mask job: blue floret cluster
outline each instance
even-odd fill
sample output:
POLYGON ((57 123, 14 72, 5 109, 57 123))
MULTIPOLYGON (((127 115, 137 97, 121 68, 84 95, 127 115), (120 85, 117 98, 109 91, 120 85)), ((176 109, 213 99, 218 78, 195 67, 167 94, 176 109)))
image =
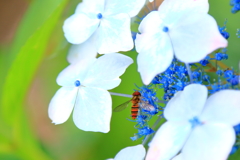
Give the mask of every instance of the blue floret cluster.
MULTIPOLYGON (((220 90, 227 89, 239 89, 239 76, 237 72, 235 72, 233 68, 226 68, 221 62, 228 59, 227 49, 226 48, 218 50, 210 54, 198 63, 194 63, 190 64, 191 74, 190 76, 187 68, 184 63, 180 62, 176 57, 166 71, 157 75, 148 86, 145 85, 141 87, 137 87, 137 90, 142 94, 142 100, 155 107, 155 111, 153 112, 148 111, 150 110, 140 109, 140 113, 135 120, 131 120, 137 123, 134 127, 139 131, 130 138, 134 141, 138 139, 144 137, 144 140, 147 135, 154 133, 154 127, 150 127, 149 122, 155 114, 157 116, 160 118, 164 118, 162 112, 166 103, 174 96, 176 92, 181 91, 189 84, 194 83, 203 84, 207 86, 210 94, 212 94, 220 90), (160 100, 157 97, 157 91, 163 91, 163 95, 160 100), (209 73, 212 73, 210 78, 209 73), (189 80, 192 79, 192 82, 189 80)), ((231 154, 237 151, 240 146, 240 124, 234 127, 237 137, 239 137, 236 142, 232 149, 231 154)), ((230 35, 226 30, 226 20, 223 27, 219 26, 219 30, 222 35, 225 39, 229 39, 230 35)))
POLYGON ((232 12, 233 13, 237 13, 240 9, 240 0, 231 0, 230 3, 230 4, 232 7, 231 13, 232 12))

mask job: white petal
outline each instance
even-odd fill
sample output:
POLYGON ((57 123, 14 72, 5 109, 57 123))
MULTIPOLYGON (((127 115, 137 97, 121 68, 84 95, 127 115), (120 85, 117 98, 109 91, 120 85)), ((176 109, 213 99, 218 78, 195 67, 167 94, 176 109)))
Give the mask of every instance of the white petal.
POLYGON ((216 122, 228 124, 232 126, 234 126, 240 123, 240 91, 232 90, 224 90, 217 92, 210 96, 207 101, 204 109, 200 119, 207 122, 216 122))
POLYGON ((181 149, 183 146, 188 137, 191 132, 191 127, 190 123, 186 122, 186 123, 167 121, 169 122, 164 123, 156 133, 149 145, 149 149, 147 155, 146 160, 168 160, 175 156, 181 149))
POLYGON ((81 59, 85 59, 90 58, 88 59, 96 58, 97 53, 94 43, 93 45, 93 40, 91 37, 83 43, 76 45, 72 45, 69 51, 67 58, 68 62, 71 63, 77 62, 81 59))
POLYGON ((121 13, 125 13, 129 14, 130 17, 133 17, 137 15, 144 5, 145 4, 145 0, 130 0, 132 1, 126 0, 107 0, 105 14, 110 15, 118 14, 121 13))
POLYGON ((52 123, 59 124, 64 123, 69 117, 73 109, 76 98, 77 92, 77 88, 69 87, 61 87, 56 93, 52 99, 49 105, 48 112, 49 116, 52 121, 52 123))
POLYGON ((109 16, 105 18, 102 19, 100 25, 95 34, 96 41, 98 53, 102 54, 115 52, 124 51, 128 51, 132 49, 133 47, 133 40, 131 35, 130 24, 130 18, 126 13, 122 13, 113 16, 109 16))
POLYGON ((106 133, 109 132, 110 128, 110 121, 112 113, 112 102, 111 97, 108 91, 98 88, 84 87, 80 87, 79 89, 77 102, 73 112, 73 119, 76 126, 80 129, 85 131, 102 132, 106 133))
POLYGON ((182 154, 180 153, 180 154, 176 156, 171 160, 184 160, 182 154))
POLYGON ((97 16, 88 16, 85 14, 75 14, 66 19, 63 26, 64 35, 68 41, 69 42, 73 44, 78 44, 82 43, 88 39, 93 33, 97 28, 99 23, 99 19, 97 19, 97 16))
POLYGON ((87 76, 86 74, 86 80, 85 78, 82 85, 86 86, 96 87, 108 90, 116 87, 120 84, 121 80, 119 77, 123 74, 128 66, 134 62, 131 58, 121 54, 117 53, 111 53, 102 56, 98 58, 98 59, 89 69, 87 76))
POLYGON ((175 120, 173 121, 185 120, 187 121, 191 119, 196 116, 198 117, 201 114, 205 104, 207 97, 208 92, 207 88, 203 85, 197 84, 190 84, 184 88, 184 91, 181 91, 175 94, 173 98, 169 101, 164 111, 164 117, 168 120, 175 120))
POLYGON ((70 86, 74 87, 75 86, 74 84, 76 80, 79 80, 81 84, 87 73, 89 68, 96 60, 96 58, 91 58, 87 56, 85 56, 84 59, 81 59, 75 63, 71 64, 67 67, 61 72, 59 74, 57 78, 57 83, 61 86, 70 86))
POLYGON ((115 156, 114 160, 143 160, 145 156, 146 152, 144 147, 142 147, 144 146, 140 144, 140 145, 129 147, 127 147, 123 149, 115 156))
POLYGON ((138 29, 140 32, 141 33, 153 33, 162 32, 162 30, 164 26, 163 22, 158 11, 153 11, 149 13, 141 22, 138 29))
POLYGON ((105 4, 105 0, 83 0, 83 2, 79 3, 75 11, 75 13, 79 13, 94 14, 94 12, 96 16, 99 13, 103 13, 105 4))
POLYGON ((206 14, 202 14, 196 13, 198 14, 191 13, 191 16, 184 17, 181 22, 178 23, 171 27, 169 27, 169 34, 172 41, 173 46, 176 57, 180 60, 186 63, 198 62, 203 59, 206 55, 219 48, 223 48, 227 46, 227 40, 220 34, 216 21, 210 15, 206 14))
POLYGON ((136 49, 139 54, 137 58, 138 68, 138 72, 140 72, 142 80, 145 85, 148 85, 153 79, 156 75, 160 73, 165 71, 170 65, 172 61, 173 57, 173 53, 171 43, 169 38, 167 34, 163 33, 163 34, 158 33, 154 34, 147 34, 141 33, 143 34, 138 34, 135 42, 136 46, 136 49))
POLYGON ((164 0, 162 4, 160 5, 158 10, 161 15, 162 19, 164 19, 164 22, 165 24, 170 26, 178 23, 188 16, 192 17, 192 14, 197 13, 204 13, 206 14, 208 12, 209 8, 208 0, 180 0, 182 1, 176 0, 164 0))
POLYGON ((200 126, 199 126, 194 129, 186 143, 182 151, 182 155, 184 160, 226 160, 230 152, 235 141, 235 133, 232 127, 227 125, 221 124, 208 124, 200 126))

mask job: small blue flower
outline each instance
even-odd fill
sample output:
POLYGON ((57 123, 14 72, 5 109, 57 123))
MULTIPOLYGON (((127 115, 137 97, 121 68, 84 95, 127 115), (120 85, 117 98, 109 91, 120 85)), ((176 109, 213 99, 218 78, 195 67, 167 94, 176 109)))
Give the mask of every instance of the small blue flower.
POLYGON ((199 125, 200 125, 204 124, 200 121, 198 117, 194 117, 188 121, 191 123, 192 128, 194 128, 199 125))
POLYGON ((216 53, 215 55, 215 59, 219 61, 221 61, 223 58, 223 54, 221 53, 216 53))
POLYGON ((222 27, 218 26, 220 27, 218 27, 220 32, 225 39, 227 39, 231 36, 230 35, 226 30, 227 19, 226 21, 225 19, 224 26, 222 27))
POLYGON ((236 133, 236 134, 240 134, 240 124, 239 124, 235 126, 234 125, 234 129, 236 133))
POLYGON ((231 151, 230 154, 231 156, 233 154, 238 150, 239 146, 233 146, 231 151))
POLYGON ((202 59, 199 63, 203 66, 207 66, 205 65, 209 64, 209 61, 205 59, 203 61, 202 59))

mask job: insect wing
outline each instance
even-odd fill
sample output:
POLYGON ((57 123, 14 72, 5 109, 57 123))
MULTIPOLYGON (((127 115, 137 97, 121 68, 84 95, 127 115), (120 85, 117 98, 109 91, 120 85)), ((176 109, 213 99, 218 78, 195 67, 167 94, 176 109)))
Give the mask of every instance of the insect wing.
POLYGON ((125 109, 128 105, 131 100, 128 101, 120 105, 113 109, 115 110, 112 111, 116 112, 119 112, 125 109))
POLYGON ((154 112, 156 110, 155 107, 150 104, 146 103, 148 102, 141 101, 140 103, 140 107, 145 110, 152 112, 154 112))

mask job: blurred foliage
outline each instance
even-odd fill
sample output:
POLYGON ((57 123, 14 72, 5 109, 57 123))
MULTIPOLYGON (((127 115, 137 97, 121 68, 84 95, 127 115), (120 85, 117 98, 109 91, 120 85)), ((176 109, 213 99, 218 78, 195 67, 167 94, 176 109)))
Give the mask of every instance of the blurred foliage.
MULTIPOLYGON (((65 61, 69 45, 65 40, 61 28, 64 20, 73 13, 76 6, 79 2, 78 0, 32 0, 26 13, 19 26, 13 42, 10 47, 4 47, 0 48, 0 130, 0 159, 7 160, 43 160, 54 159, 65 160, 69 159, 88 160, 100 160, 114 157, 116 153, 124 147, 131 146, 141 143, 141 139, 133 143, 130 138, 137 130, 133 127, 134 123, 125 119, 130 117, 130 108, 118 113, 113 113, 111 124, 111 131, 106 134, 101 133, 85 132, 78 129, 74 124, 71 117, 66 123, 55 126, 51 122, 47 117, 48 104, 58 87, 55 80, 59 72, 69 64, 65 61)), ((229 45, 228 49, 229 59, 226 64, 231 67, 238 68, 240 56, 240 40, 235 35, 237 28, 240 28, 240 13, 233 15, 230 11, 229 0, 220 0, 218 1, 210 0, 210 13, 217 21, 220 26, 224 25, 224 20, 228 18, 227 30, 230 34, 229 45)), ((131 94, 135 88, 135 84, 141 87, 142 83, 140 77, 137 71, 137 64, 133 63, 127 70, 123 76, 121 76, 122 81, 121 85, 113 90, 113 92, 131 94)), ((114 107, 130 99, 129 98, 112 96, 113 106, 114 107)), ((137 52, 133 51, 129 52, 123 53, 133 58, 136 63, 137 52)), ((231 156, 230 160, 240 160, 240 151, 231 156)), ((137 24, 133 24, 133 28, 137 29, 137 24)))

